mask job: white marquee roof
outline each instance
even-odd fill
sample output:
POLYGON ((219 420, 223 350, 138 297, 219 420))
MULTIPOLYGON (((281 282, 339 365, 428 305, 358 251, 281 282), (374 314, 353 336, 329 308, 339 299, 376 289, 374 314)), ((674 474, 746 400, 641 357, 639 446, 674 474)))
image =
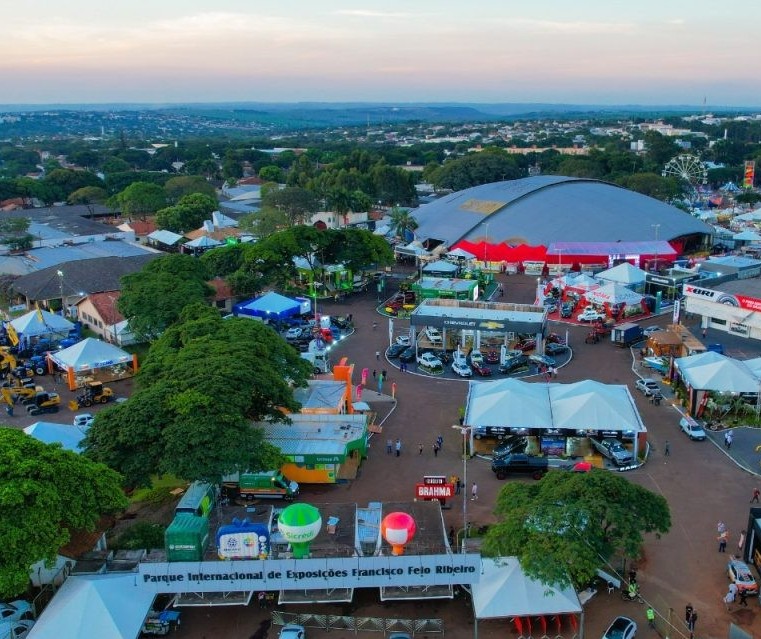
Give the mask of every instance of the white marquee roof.
POLYGON ((598 273, 596 277, 599 280, 604 280, 626 284, 637 284, 645 281, 646 277, 646 272, 628 262, 624 262, 614 267, 598 273))
POLYGON ((676 359, 675 364, 685 382, 695 389, 719 392, 750 393, 759 393, 759 378, 755 376, 747 364, 712 351, 707 351, 694 355, 676 359))

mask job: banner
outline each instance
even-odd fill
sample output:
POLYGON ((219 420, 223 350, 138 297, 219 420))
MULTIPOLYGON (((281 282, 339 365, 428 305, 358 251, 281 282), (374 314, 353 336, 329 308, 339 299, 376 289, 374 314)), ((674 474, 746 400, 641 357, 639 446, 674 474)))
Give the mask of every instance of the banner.
POLYGON ((745 161, 744 166, 743 187, 749 189, 753 188, 754 183, 755 169, 755 161, 751 160, 752 161, 745 161))
POLYGON ((437 555, 416 555, 299 559, 281 559, 154 563, 139 563, 138 587, 157 593, 300 590, 335 588, 363 588, 449 585, 478 583, 482 564, 480 554, 441 554, 437 555))

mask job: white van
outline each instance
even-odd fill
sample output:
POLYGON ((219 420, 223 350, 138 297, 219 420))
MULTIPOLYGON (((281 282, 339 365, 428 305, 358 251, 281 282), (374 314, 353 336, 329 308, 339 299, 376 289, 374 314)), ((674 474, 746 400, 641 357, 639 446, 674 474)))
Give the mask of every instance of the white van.
POLYGON ((434 345, 442 345, 443 341, 442 335, 438 328, 430 327, 426 327, 425 331, 425 335, 430 342, 434 345))

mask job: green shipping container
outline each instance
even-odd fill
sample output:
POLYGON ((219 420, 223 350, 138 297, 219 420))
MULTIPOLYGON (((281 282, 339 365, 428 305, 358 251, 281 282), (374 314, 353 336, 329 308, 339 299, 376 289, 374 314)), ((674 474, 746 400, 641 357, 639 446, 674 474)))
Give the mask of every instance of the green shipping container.
POLYGON ((202 561, 209 542, 209 523, 207 518, 183 513, 176 516, 165 532, 165 547, 167 554, 168 562, 187 561, 202 561))

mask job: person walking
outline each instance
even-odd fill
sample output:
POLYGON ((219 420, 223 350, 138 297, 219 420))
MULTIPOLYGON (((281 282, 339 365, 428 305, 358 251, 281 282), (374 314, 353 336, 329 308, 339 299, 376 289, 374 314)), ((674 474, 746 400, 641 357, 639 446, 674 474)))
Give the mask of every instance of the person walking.
POLYGON ((707 328, 703 328, 702 331, 702 336, 704 340, 707 336, 707 328))
POLYGON ((670 444, 669 440, 666 440, 664 444, 664 456, 670 456, 670 444))
POLYGON ((459 476, 455 476, 455 482, 454 480, 455 490, 455 494, 458 495, 461 493, 462 484, 461 480, 459 476))
POLYGON ((266 594, 263 590, 258 593, 258 597, 259 607, 262 609, 266 608, 266 594))
POLYGON ((478 490, 477 483, 473 481, 471 492, 471 500, 478 500, 478 490))
POLYGON ((392 454, 393 448, 393 443, 392 439, 388 438, 386 444, 387 454, 392 454))
POLYGON ((652 607, 648 606, 646 610, 646 616, 648 623, 651 628, 655 628, 655 613, 652 607))
POLYGON ((755 487, 752 492, 752 499, 751 497, 750 503, 759 503, 759 498, 761 495, 761 490, 757 487, 755 487))
POLYGON ((421 443, 419 443, 419 455, 422 455, 423 453, 423 444, 421 443))
POLYGON ((726 449, 729 450, 731 447, 733 438, 732 431, 727 431, 724 438, 724 441, 726 449))
POLYGON ((374 321, 372 325, 373 330, 375 331, 376 330, 378 325, 377 321, 374 321))
POLYGON ((376 369, 373 369, 372 374, 373 379, 376 380, 377 377, 377 373, 376 369))
POLYGON ((402 444, 401 443, 400 439, 397 438, 395 444, 395 453, 396 457, 400 457, 402 444))
POLYGON ((434 442, 434 443, 432 446, 435 458, 436 457, 438 456, 439 448, 438 443, 434 442))
POLYGON ((747 601, 748 592, 744 589, 739 592, 740 601, 740 605, 746 607, 748 606, 747 601))
POLYGON ((439 435, 436 440, 436 442, 439 448, 441 449, 443 446, 443 437, 440 435, 439 435))
POLYGON ((696 611, 692 610, 690 614, 690 617, 688 621, 688 629, 690 632, 690 639, 693 638, 697 620, 698 618, 696 611))
POLYGON ((719 543, 718 550, 719 553, 723 553, 726 551, 728 532, 724 530, 717 539, 719 543))
POLYGON ((377 349, 375 354, 376 356, 376 360, 379 361, 380 357, 380 351, 378 350, 377 349))
POLYGON ((688 603, 685 608, 685 624, 688 625, 693 611, 693 607, 692 607, 691 603, 688 603))

